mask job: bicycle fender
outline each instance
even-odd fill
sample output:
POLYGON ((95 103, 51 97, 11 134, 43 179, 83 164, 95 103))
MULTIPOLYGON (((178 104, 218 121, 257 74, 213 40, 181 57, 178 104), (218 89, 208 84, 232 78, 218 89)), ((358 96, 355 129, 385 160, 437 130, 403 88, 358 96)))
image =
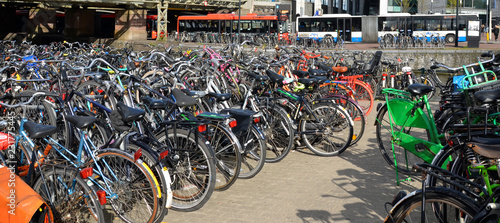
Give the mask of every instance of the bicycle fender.
POLYGON ((253 128, 258 132, 261 139, 264 140, 265 140, 265 136, 262 132, 257 126, 253 125, 252 124, 252 128, 253 128))

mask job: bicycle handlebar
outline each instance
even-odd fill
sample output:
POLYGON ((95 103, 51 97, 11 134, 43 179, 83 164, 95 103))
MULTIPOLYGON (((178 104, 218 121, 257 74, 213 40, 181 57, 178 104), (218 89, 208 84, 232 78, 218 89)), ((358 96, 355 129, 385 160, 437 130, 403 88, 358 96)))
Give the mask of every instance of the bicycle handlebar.
MULTIPOLYGON (((20 107, 31 103, 35 97, 40 96, 45 96, 46 94, 46 92, 37 92, 33 94, 27 102, 23 102, 16 104, 12 105, 1 102, 0 103, 1 106, 4 106, 10 108, 20 107)), ((9 97, 13 97, 14 98, 16 96, 11 95, 9 96, 3 97, 5 98, 9 97)))
POLYGON ((492 58, 488 60, 480 61, 476 63, 468 64, 470 65, 465 65, 461 67, 452 68, 445 65, 441 63, 434 61, 432 61, 433 63, 430 68, 430 69, 434 69, 433 70, 441 67, 453 72, 455 72, 465 69, 463 68, 467 68, 479 65, 479 64, 483 64, 487 63, 492 62, 495 60, 495 55, 492 53, 490 52, 486 54, 482 54, 481 56, 485 55, 487 56, 491 56, 492 58))

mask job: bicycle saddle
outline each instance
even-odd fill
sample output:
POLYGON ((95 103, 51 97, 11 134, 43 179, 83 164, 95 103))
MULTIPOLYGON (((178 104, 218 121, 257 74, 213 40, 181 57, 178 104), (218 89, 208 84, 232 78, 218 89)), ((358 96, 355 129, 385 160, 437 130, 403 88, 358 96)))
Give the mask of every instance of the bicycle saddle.
POLYGON ((319 65, 318 63, 318 68, 330 74, 335 70, 331 67, 326 65, 327 64, 321 63, 319 65))
POLYGON ((500 89, 495 90, 479 91, 475 93, 474 92, 474 97, 478 102, 479 103, 493 103, 500 99, 500 89))
POLYGON ((307 86, 308 86, 318 83, 319 80, 314 78, 300 78, 299 77, 298 82, 303 84, 307 86))
POLYGON ((57 132, 57 127, 49 125, 36 124, 36 123, 29 121, 24 123, 24 129, 27 131, 30 138, 35 139, 43 138, 49 135, 53 134, 57 132))
POLYGON ((303 78, 309 76, 309 72, 308 71, 294 70, 293 69, 292 74, 298 76, 299 78, 303 78))
POLYGON ((93 124, 97 121, 97 118, 93 116, 78 116, 69 115, 65 116, 65 120, 66 120, 78 128, 81 129, 88 127, 93 124))
POLYGON ((144 116, 145 112, 144 110, 133 108, 126 105, 122 102, 118 102, 117 105, 117 109, 121 116, 122 116, 122 120, 126 123, 129 123, 140 119, 144 116))
POLYGON ((196 104, 196 99, 183 93, 180 89, 174 89, 173 88, 172 93, 176 101, 176 105, 177 105, 180 107, 191 106, 196 104))
POLYGON ((271 82, 277 83, 281 83, 284 79, 285 77, 280 75, 275 72, 271 70, 266 70, 266 73, 269 77, 271 82))
POLYGON ((332 67, 332 70, 337 73, 344 73, 348 71, 348 68, 344 66, 340 66, 342 67, 332 67))
POLYGON ((164 99, 156 99, 146 96, 142 98, 143 103, 151 109, 163 109, 167 107, 170 103, 168 100, 164 99))
POLYGON ((203 97, 208 94, 204 91, 198 91, 186 89, 181 89, 182 92, 189 96, 196 98, 201 98, 203 97))
POLYGON ((211 97, 214 97, 218 103, 219 102, 229 100, 231 97, 231 93, 219 93, 209 92, 207 95, 211 97))
POLYGON ((253 72, 249 72, 248 75, 249 76, 257 81, 264 81, 269 80, 269 77, 264 75, 259 75, 253 72))
POLYGON ((500 158, 500 138, 491 138, 473 137, 470 143, 468 143, 468 147, 469 145, 474 151, 480 155, 490 158, 500 158))
POLYGON ((328 72, 318 69, 310 69, 308 70, 309 74, 314 75, 318 75, 316 76, 322 75, 326 75, 327 73, 328 72))
POLYGON ((418 83, 414 84, 413 84, 408 87, 408 91, 414 96, 421 96, 426 94, 434 90, 432 86, 427 85, 418 83))

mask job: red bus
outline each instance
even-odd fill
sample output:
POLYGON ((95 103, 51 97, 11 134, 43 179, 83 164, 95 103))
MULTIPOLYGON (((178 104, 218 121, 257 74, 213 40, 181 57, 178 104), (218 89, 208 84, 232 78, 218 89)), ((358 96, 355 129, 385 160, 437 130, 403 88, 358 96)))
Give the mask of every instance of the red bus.
MULTIPOLYGON (((206 32, 223 33, 238 33, 238 23, 239 17, 235 14, 207 14, 209 15, 197 16, 179 16, 177 24, 177 32, 198 32, 202 31, 206 32)), ((265 15, 249 14, 241 16, 240 25, 240 33, 253 33, 257 34, 272 33, 280 33, 277 15, 265 15)), ((286 23, 281 25, 286 27, 286 23)))

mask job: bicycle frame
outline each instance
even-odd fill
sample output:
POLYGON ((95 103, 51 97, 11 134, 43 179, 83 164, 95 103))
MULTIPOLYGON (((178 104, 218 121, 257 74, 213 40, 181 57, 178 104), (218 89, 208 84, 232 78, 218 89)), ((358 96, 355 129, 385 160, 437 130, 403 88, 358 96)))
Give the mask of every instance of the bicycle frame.
MULTIPOLYGON (((431 163, 436 154, 445 146, 441 144, 440 140, 445 135, 439 135, 435 123, 432 111, 426 95, 425 95, 413 101, 410 97, 410 93, 403 91, 389 88, 381 90, 385 96, 387 111, 388 111, 391 134, 392 135, 391 144, 396 171, 397 179, 397 185, 400 182, 399 177, 398 165, 396 159, 396 155, 394 151, 394 143, 402 147, 407 151, 422 159, 427 163, 431 163), (430 141, 413 136, 406 133, 404 129, 407 128, 417 128, 429 130, 430 141), (395 130, 394 125, 403 126, 399 132, 395 130), (402 97, 389 99, 390 94, 396 95, 402 97), (425 106, 426 113, 421 107, 425 106), (393 114, 399 114, 397 116, 393 114)), ((401 180, 403 181, 412 180, 409 176, 408 178, 401 180)))

